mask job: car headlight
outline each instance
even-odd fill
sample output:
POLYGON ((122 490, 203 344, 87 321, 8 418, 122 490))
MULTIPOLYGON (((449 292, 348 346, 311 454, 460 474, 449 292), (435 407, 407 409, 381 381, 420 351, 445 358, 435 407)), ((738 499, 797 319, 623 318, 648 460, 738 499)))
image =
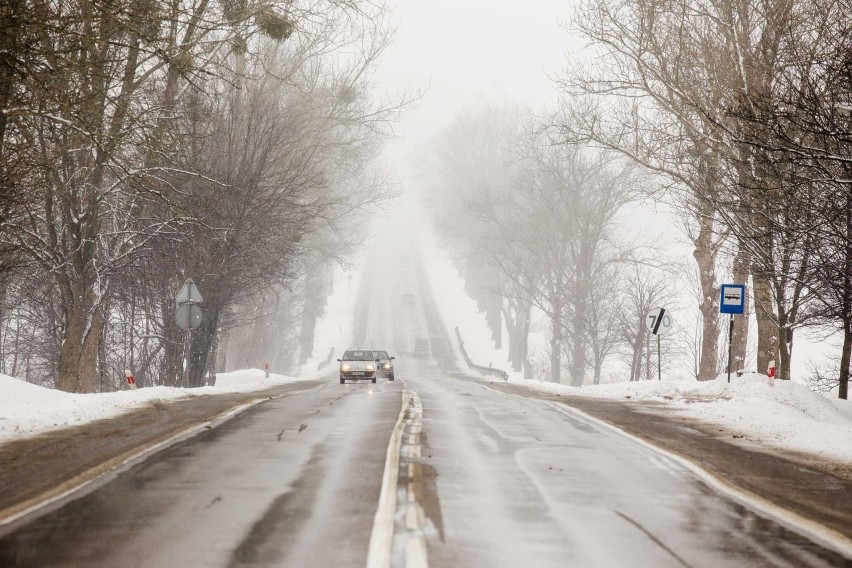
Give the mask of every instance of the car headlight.
POLYGON ((385 363, 383 366, 384 369, 388 370, 392 368, 392 365, 389 363, 385 363))
POLYGON ((372 364, 368 364, 366 367, 367 372, 368 371, 372 371, 376 369, 375 368, 372 364))
POLYGON ((345 364, 344 364, 342 365, 341 366, 341 371, 347 372, 351 369, 349 365, 345 364))

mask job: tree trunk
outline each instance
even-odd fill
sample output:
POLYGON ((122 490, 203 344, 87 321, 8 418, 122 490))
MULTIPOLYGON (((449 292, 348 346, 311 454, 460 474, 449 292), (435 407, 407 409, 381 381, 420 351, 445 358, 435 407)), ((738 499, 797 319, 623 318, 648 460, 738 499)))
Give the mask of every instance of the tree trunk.
POLYGON ((646 339, 645 352, 645 379, 650 381, 651 377, 651 334, 648 333, 644 335, 646 339))
POLYGON ((217 357, 216 368, 217 372, 227 372, 228 354, 230 332, 225 331, 222 338, 217 340, 217 345, 221 341, 221 347, 217 346, 217 357))
POLYGON ((754 274, 752 278, 754 291, 755 312, 758 330, 757 372, 766 373, 771 360, 778 361, 778 328, 773 315, 773 305, 770 290, 770 284, 766 278, 758 274, 754 274))
POLYGON ((204 318, 200 326, 191 332, 187 378, 187 386, 191 388, 205 386, 205 375, 210 354, 218 326, 218 310, 214 309, 209 303, 205 303, 204 318))
POLYGON ((219 335, 218 331, 214 331, 208 364, 207 366, 209 370, 209 380, 207 381, 209 386, 215 386, 217 373, 216 364, 218 356, 219 335))
POLYGON ((585 284, 584 282, 578 283, 577 294, 573 300, 574 308, 574 316, 572 322, 572 330, 573 340, 571 346, 571 358, 569 375, 570 385, 577 387, 582 386, 584 379, 586 363, 586 345, 585 341, 588 334, 587 329, 587 309, 588 303, 585 284))
POLYGON ((778 350, 779 358, 777 362, 777 378, 784 380, 789 380, 791 377, 790 365, 791 361, 792 347, 792 342, 788 342, 786 339, 791 338, 792 330, 785 325, 785 326, 779 328, 779 335, 785 338, 785 340, 779 341, 778 346, 778 350))
MULTIPOLYGON (((749 303, 747 302, 744 316, 737 319, 733 335, 731 339, 732 364, 733 370, 737 370, 744 369, 746 364, 747 345, 750 321, 749 314, 750 314, 749 303)), ((751 255, 740 239, 737 253, 734 259, 732 270, 733 278, 733 283, 740 284, 747 284, 749 279, 751 260, 751 255)))
POLYGON ((600 384, 601 373, 602 369, 602 358, 596 353, 594 360, 594 365, 593 384, 597 385, 600 384))
POLYGON ((507 330, 509 338, 509 359, 511 363, 513 371, 520 371, 525 369, 528 365, 528 341, 530 321, 530 306, 528 303, 514 299, 509 299, 505 314, 503 314, 503 319, 506 323, 507 330))
POLYGON ((712 208, 708 202, 708 207, 702 207, 698 214, 698 219, 700 227, 693 254, 698 266, 700 278, 701 296, 699 307, 702 318, 702 329, 701 348, 697 380, 703 381, 715 379, 718 371, 718 342, 720 330, 719 323, 719 288, 716 283, 715 270, 715 255, 712 242, 714 221, 712 208))
POLYGON ((641 378, 643 344, 644 336, 643 332, 644 328, 644 321, 640 320, 636 334, 631 338, 629 338, 632 350, 632 355, 630 371, 630 382, 637 381, 641 378))
POLYGON ((72 288, 75 292, 73 298, 66 298, 66 326, 60 353, 59 367, 56 385, 59 390, 78 393, 92 393, 96 391, 97 379, 97 366, 99 347, 103 322, 103 315, 99 307, 95 305, 94 284, 80 280, 72 288))
POLYGON ((551 382, 557 383, 561 383, 561 353, 563 338, 562 321, 562 309, 561 300, 555 298, 552 304, 551 327, 552 326, 550 348, 551 382))
POLYGON ((183 362, 186 331, 180 329, 174 321, 176 307, 171 293, 165 292, 166 298, 160 300, 160 309, 163 319, 163 355, 160 370, 160 385, 167 386, 182 386, 183 374, 183 362))
POLYGON ((302 317, 300 338, 299 365, 304 365, 312 355, 315 338, 316 323, 325 301, 324 294, 326 288, 323 279, 325 273, 320 265, 313 263, 308 263, 305 276, 305 296, 302 317))
POLYGON ((839 398, 844 400, 848 399, 848 387, 850 371, 850 360, 852 357, 852 318, 846 318, 844 325, 843 343, 841 355, 839 374, 839 398))
POLYGON ((502 330, 503 326, 502 307, 502 298, 491 291, 487 292, 486 317, 488 325, 491 330, 492 338, 496 349, 502 349, 502 330))

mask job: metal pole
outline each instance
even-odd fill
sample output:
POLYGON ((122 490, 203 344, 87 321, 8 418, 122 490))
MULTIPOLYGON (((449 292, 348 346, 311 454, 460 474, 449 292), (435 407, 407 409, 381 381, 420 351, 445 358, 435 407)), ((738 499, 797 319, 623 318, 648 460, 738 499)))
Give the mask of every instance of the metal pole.
POLYGON ((183 388, 187 387, 187 379, 189 368, 189 360, 188 362, 190 340, 191 330, 187 330, 184 343, 183 364, 182 374, 181 379, 181 387, 183 388))
POLYGON ((661 381, 661 355, 660 342, 661 340, 660 335, 657 335, 657 340, 658 362, 658 381, 661 381))
POLYGON ((729 336, 729 347, 727 373, 727 382, 730 383, 731 371, 732 349, 732 336, 734 328, 734 317, 732 313, 730 317, 729 336))

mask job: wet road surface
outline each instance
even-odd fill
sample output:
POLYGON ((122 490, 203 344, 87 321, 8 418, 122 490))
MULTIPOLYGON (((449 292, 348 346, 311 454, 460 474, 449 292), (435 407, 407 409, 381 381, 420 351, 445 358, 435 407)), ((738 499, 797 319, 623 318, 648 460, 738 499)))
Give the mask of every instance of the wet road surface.
MULTIPOLYGON (((562 404, 503 393, 482 385, 483 381, 449 377, 439 369, 412 369, 407 382, 422 400, 423 426, 421 438, 423 532, 430 566, 547 567, 567 566, 600 567, 623 566, 644 567, 851 566, 851 561, 719 494, 677 462, 579 414, 562 404)), ((397 566, 404 566, 404 555, 398 550, 397 566)))
POLYGON ((121 473, 101 488, 0 538, 0 566, 154 566, 158 567, 247 566, 299 566, 364 565, 381 482, 389 433, 400 410, 400 388, 394 383, 357 383, 342 385, 329 382, 329 387, 266 402, 215 428, 168 449, 121 473))

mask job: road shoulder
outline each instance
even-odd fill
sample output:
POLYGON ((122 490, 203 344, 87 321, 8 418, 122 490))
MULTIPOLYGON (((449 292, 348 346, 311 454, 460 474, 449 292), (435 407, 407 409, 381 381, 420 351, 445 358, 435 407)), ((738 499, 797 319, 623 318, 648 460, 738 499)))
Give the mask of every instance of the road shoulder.
POLYGON ((667 412, 665 405, 645 402, 615 401, 544 393, 520 386, 498 381, 482 381, 491 388, 510 394, 565 404, 655 446, 689 461, 723 483, 828 529, 852 543, 852 464, 845 464, 818 456, 796 453, 759 445, 752 441, 742 439, 724 428, 667 412))
POLYGON ((170 401, 157 402, 112 418, 92 422, 31 437, 6 442, 0 445, 0 529, 11 519, 41 503, 55 499, 119 467, 148 448, 155 448, 182 434, 191 435, 195 428, 213 428, 213 420, 243 406, 321 386, 325 381, 301 381, 296 383, 250 392, 208 395, 170 401))

